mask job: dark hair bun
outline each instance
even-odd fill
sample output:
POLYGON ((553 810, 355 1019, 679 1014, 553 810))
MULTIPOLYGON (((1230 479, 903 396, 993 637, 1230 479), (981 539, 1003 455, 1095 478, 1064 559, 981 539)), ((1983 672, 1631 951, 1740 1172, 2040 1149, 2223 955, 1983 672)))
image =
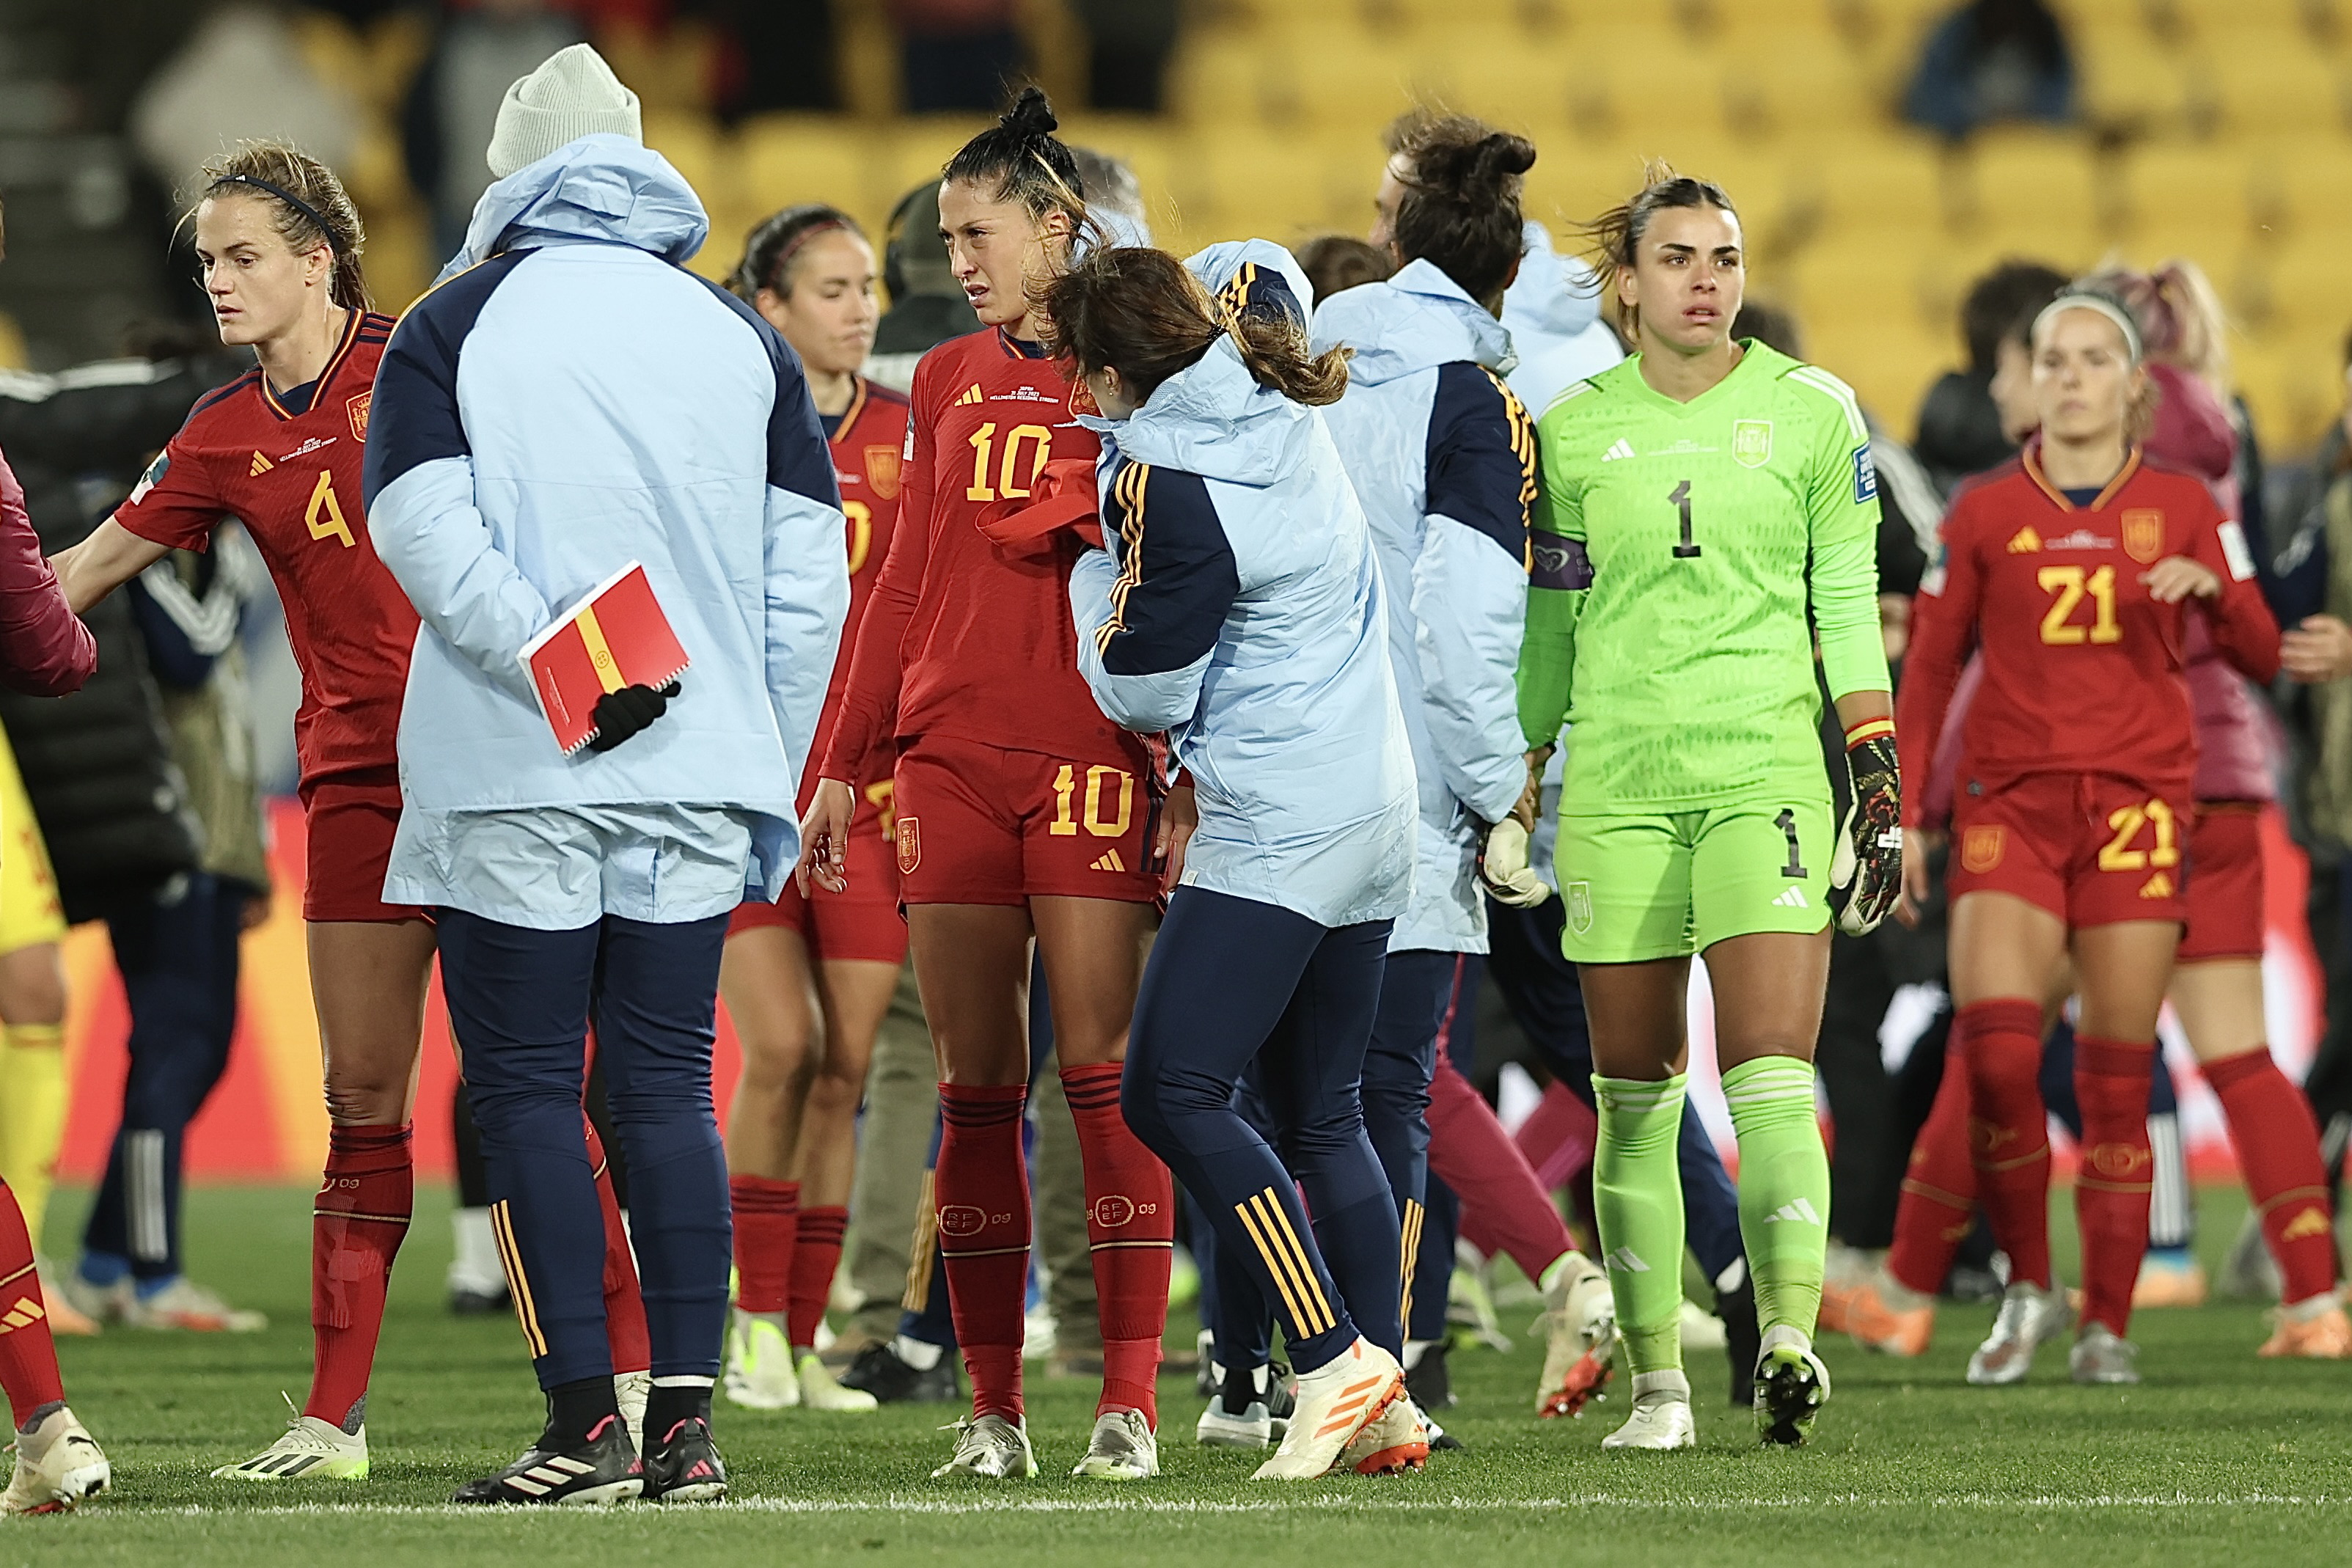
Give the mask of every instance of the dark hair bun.
POLYGON ((1526 173, 1536 163, 1537 153, 1534 144, 1525 138, 1507 132, 1497 132, 1486 137, 1475 148, 1473 180, 1482 186, 1499 187, 1506 179, 1526 173))
POLYGON ((1058 129, 1058 120, 1045 91, 1034 84, 1024 88, 1012 106, 1000 119, 999 124, 1004 130, 1024 140, 1049 136, 1058 129))

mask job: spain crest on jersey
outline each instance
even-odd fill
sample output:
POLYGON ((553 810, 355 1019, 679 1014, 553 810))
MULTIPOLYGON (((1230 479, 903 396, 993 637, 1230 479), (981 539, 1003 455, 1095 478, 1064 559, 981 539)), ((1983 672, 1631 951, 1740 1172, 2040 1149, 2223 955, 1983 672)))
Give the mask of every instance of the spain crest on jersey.
POLYGON ((2121 518, 2122 541, 2125 551, 2132 559, 2145 564, 2153 563, 2163 551, 2165 521, 2163 510, 2151 509, 2125 510, 2121 518))
POLYGON ((1589 934, 1593 923, 1593 909, 1590 882, 1583 880, 1569 882, 1562 889, 1564 905, 1570 925, 1577 935, 1589 934))
POLYGON ((1773 427, 1769 420, 1743 419, 1734 422, 1732 433, 1732 454, 1738 464, 1751 468, 1762 468, 1770 460, 1773 427))
POLYGON ((887 445, 876 446, 868 445, 863 450, 863 466, 867 483, 877 499, 888 500, 897 499, 900 489, 902 462, 900 447, 887 445))

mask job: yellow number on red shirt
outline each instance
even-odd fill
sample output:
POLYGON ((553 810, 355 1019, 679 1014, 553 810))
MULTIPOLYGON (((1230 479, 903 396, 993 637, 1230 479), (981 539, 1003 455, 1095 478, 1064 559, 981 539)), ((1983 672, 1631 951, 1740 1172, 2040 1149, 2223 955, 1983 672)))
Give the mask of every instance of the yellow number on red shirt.
POLYGON ((306 509, 305 522, 313 540, 338 538, 345 548, 354 547, 355 542, 342 513, 333 489, 331 471, 321 470, 306 509))
POLYGON ((2137 871, 2150 868, 2169 868, 2179 864, 2177 815, 2162 798, 2151 798, 2144 806, 2126 805, 2110 812, 2107 821, 2116 835, 2098 855, 2098 868, 2108 871, 2137 871), (2149 851, 2128 847, 2145 825, 2154 827, 2155 844, 2149 851))
POLYGON ((844 510, 850 526, 847 569, 853 577, 865 564, 870 547, 873 528, 871 508, 862 501, 849 500, 844 501, 844 510))
POLYGON ((2041 639, 2047 645, 2112 644, 2120 640, 2121 629, 2116 615, 2114 567, 2103 564, 2087 574, 2080 566, 2044 566, 2037 574, 2038 586, 2057 595, 2041 622, 2041 639), (2072 623, 2069 619, 2086 594, 2095 603, 2095 618, 2088 627, 2072 623))
POLYGON ((993 487, 989 482, 997 427, 992 422, 981 425, 967 440, 975 452, 971 481, 966 491, 966 500, 977 501, 1029 498, 1036 479, 1049 459, 1052 436, 1050 427, 1035 425, 1017 426, 1008 434, 993 487), (1034 455, 1024 478, 1019 473, 1020 456, 1024 443, 1034 443, 1034 455))
POLYGON ((1055 796, 1055 816, 1048 827, 1049 836, 1073 837, 1077 834, 1081 819, 1087 834, 1100 837, 1124 837, 1131 824, 1135 777, 1131 773, 1104 764, 1092 765, 1087 770, 1085 796, 1082 817, 1074 818, 1072 807, 1077 786, 1075 765, 1063 763, 1052 785, 1055 796), (1117 816, 1106 822, 1103 814, 1106 788, 1113 780, 1117 781, 1117 816))

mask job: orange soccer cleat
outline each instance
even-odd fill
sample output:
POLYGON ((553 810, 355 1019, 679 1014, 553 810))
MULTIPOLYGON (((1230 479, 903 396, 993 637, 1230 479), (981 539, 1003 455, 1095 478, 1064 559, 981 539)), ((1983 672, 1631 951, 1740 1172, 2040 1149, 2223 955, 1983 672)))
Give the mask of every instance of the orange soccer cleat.
POLYGON ((2206 1302, 2209 1291, 2206 1272, 2197 1261, 2151 1253, 2143 1258, 2131 1297, 2133 1310, 2199 1307, 2206 1302))
POLYGON ((1925 1354, 1931 1342, 1936 1313, 1933 1299, 1907 1289, 1881 1270, 1843 1289, 1843 1328, 1862 1348, 1906 1358, 1925 1354))
POLYGON ((2280 1309, 2275 1315, 2273 1333, 2256 1352, 2261 1357, 2335 1360, 2352 1359, 2352 1320, 2332 1292, 2307 1302, 2280 1309))

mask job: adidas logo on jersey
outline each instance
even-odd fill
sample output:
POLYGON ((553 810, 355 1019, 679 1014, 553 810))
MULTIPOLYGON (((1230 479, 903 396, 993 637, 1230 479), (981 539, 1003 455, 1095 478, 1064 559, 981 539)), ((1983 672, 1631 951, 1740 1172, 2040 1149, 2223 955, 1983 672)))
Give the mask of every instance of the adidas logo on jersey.
POLYGON ((2152 900, 2168 899, 2175 895, 2176 889, 2174 881, 2168 873, 2158 870, 2139 889, 2138 896, 2143 899, 2152 900))
POLYGON ((1650 1266, 1643 1260, 1628 1247, 1622 1246, 1606 1255, 1604 1261, 1608 1268, 1622 1272, 1635 1273, 1650 1271, 1650 1266))
POLYGON ((1091 868, 1100 871, 1125 872, 1128 868, 1117 849, 1111 849, 1091 863, 1091 868))
POLYGON ((257 477, 270 470, 275 466, 261 451, 256 450, 253 454, 249 470, 249 477, 257 477))
POLYGON ((985 399, 981 384, 974 383, 956 399, 956 405, 960 406, 982 404, 985 399))
POLYGON ((2021 528, 2009 541, 2006 548, 2009 553, 2028 553, 2040 552, 2042 548, 2042 541, 2031 524, 2021 528))
POLYGON ((1628 440, 1621 438, 1604 452, 1601 460, 1606 462, 1633 458, 1637 455, 1628 440))
POLYGON ((1806 909, 1810 907, 1801 889, 1797 887, 1790 887, 1772 900, 1773 906, 1794 909, 1806 909))
POLYGON ((1801 1196, 1765 1215, 1763 1224, 1786 1222, 1800 1223, 1817 1226, 1822 1223, 1820 1215, 1809 1200, 1801 1196))

